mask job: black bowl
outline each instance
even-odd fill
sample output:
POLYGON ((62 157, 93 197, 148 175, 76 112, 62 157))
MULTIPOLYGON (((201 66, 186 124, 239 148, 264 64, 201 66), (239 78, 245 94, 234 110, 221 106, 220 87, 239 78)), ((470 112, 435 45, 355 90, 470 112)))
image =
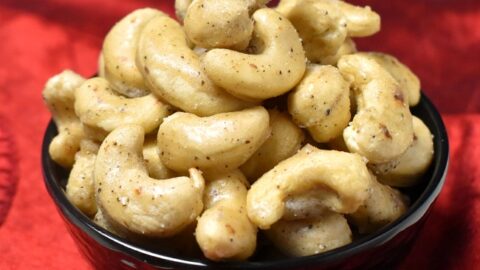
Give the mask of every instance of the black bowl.
POLYGON ((167 252, 162 253, 119 237, 108 232, 95 224, 68 201, 64 192, 68 172, 61 168, 50 159, 48 152, 48 145, 57 132, 53 121, 49 124, 44 137, 42 151, 42 163, 45 183, 49 193, 56 205, 78 247, 92 265, 98 269, 390 269, 403 259, 410 249, 444 183, 448 165, 449 151, 447 134, 441 118, 434 105, 423 95, 419 105, 411 109, 412 113, 422 119, 434 135, 434 146, 435 154, 433 163, 424 178, 421 184, 413 188, 403 190, 411 199, 412 203, 406 214, 394 222, 374 233, 360 238, 350 244, 322 254, 298 258, 290 258, 275 256, 271 257, 270 247, 264 245, 256 255, 248 262, 233 262, 215 263, 205 259, 184 257, 172 255, 167 252))

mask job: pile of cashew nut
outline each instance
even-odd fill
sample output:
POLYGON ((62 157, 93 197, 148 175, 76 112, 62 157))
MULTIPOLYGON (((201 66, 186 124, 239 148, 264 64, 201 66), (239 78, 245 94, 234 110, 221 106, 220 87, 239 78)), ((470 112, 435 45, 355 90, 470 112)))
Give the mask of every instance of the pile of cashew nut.
POLYGON ((269 243, 288 256, 303 256, 321 253, 345 245, 366 234, 374 232, 402 216, 408 208, 408 198, 398 190, 419 184, 434 155, 432 136, 427 126, 409 110, 421 100, 419 79, 396 58, 387 54, 357 51, 353 38, 370 36, 380 30, 380 16, 368 7, 358 7, 339 0, 281 0, 277 7, 267 8, 268 0, 176 0, 177 21, 157 9, 146 8, 133 11, 117 23, 106 36, 99 59, 98 76, 87 79, 69 70, 52 77, 46 84, 42 94, 59 132, 48 149, 52 159, 70 171, 66 192, 70 202, 101 227, 124 238, 202 254, 212 261, 247 260, 256 253, 258 233, 264 234, 269 243))

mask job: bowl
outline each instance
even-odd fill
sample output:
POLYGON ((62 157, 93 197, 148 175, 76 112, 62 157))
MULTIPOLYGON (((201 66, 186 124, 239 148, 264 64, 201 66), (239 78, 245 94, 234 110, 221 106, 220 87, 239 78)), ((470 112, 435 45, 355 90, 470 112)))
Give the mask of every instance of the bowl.
POLYGON ((420 184, 412 188, 401 190, 411 197, 411 205, 407 212, 399 219, 376 232, 357 239, 350 244, 321 254, 296 258, 275 255, 273 248, 267 244, 259 243, 259 251, 248 262, 213 262, 206 259, 172 255, 167 252, 160 252, 154 249, 127 240, 112 234, 95 224, 68 201, 64 191, 69 172, 62 168, 52 161, 48 153, 48 145, 57 133, 55 124, 50 121, 44 136, 42 150, 42 164, 45 183, 48 191, 76 244, 88 261, 97 269, 358 269, 389 269, 393 267, 407 255, 418 234, 426 220, 435 200, 439 194, 444 183, 447 171, 449 154, 448 140, 446 130, 441 118, 434 106, 426 96, 422 95, 419 105, 412 108, 412 113, 422 119, 434 135, 434 145, 435 155, 431 166, 420 184))

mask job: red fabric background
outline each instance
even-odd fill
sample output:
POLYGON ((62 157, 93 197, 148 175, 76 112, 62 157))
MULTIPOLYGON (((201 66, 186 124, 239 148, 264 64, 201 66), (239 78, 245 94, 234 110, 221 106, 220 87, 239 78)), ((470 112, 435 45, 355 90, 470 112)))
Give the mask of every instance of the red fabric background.
MULTIPOLYGON (((40 93, 46 80, 63 69, 70 68, 86 76, 96 73, 97 57, 104 36, 114 22, 135 8, 149 6, 172 12, 172 1, 140 0, 136 1, 50 0, 1 0, 0 5, 0 232, 0 269, 90 269, 73 244, 43 185, 40 167, 40 145, 44 129, 50 117, 42 102, 40 93), (11 202, 10 212, 6 211, 11 202)), ((441 111, 447 124, 451 145, 451 165, 446 184, 428 222, 407 259, 399 268, 404 269, 474 269, 480 264, 480 147, 478 143, 480 132, 480 1, 458 0, 359 1, 355 3, 371 5, 382 17, 382 32, 376 36, 358 41, 360 49, 382 51, 392 53, 412 68, 421 78, 424 89, 441 111)))

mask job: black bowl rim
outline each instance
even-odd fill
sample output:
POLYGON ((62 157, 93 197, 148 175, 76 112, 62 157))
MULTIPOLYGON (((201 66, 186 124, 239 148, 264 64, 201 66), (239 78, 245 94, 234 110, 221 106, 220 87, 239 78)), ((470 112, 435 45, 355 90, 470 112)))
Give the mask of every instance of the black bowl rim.
MULTIPOLYGON (((417 222, 425 213, 437 197, 440 192, 445 180, 448 167, 449 155, 448 137, 445 126, 439 113, 429 99, 423 93, 419 106, 425 106, 425 110, 433 121, 432 135, 438 136, 433 140, 438 141, 434 162, 435 166, 429 183, 416 201, 402 217, 376 232, 342 247, 321 254, 295 258, 284 258, 267 262, 213 262, 206 259, 189 259, 177 258, 152 252, 112 234, 94 223, 69 202, 63 189, 58 185, 53 176, 52 168, 47 165, 49 161, 48 149, 49 143, 44 135, 42 148, 42 171, 47 189, 54 202, 65 217, 102 245, 113 250, 125 253, 140 261, 168 267, 192 267, 199 268, 218 267, 228 269, 255 269, 277 267, 285 268, 302 267, 310 265, 316 265, 341 260, 367 249, 381 245, 391 239, 399 233, 417 222)), ((51 129, 55 128, 54 121, 50 121, 45 134, 51 129)))

